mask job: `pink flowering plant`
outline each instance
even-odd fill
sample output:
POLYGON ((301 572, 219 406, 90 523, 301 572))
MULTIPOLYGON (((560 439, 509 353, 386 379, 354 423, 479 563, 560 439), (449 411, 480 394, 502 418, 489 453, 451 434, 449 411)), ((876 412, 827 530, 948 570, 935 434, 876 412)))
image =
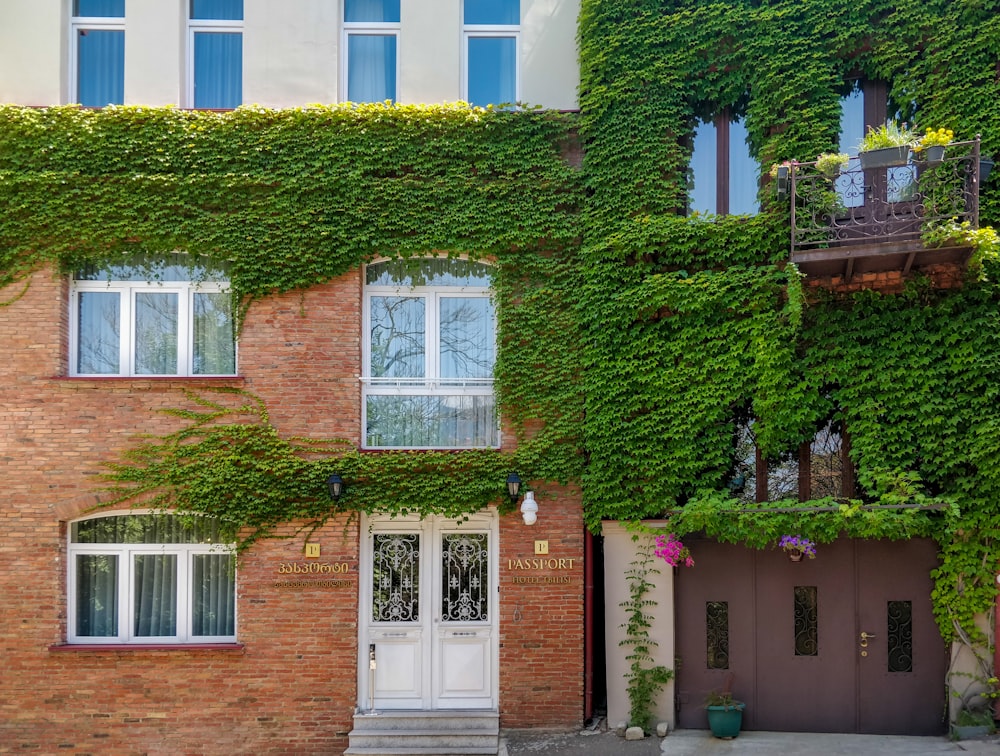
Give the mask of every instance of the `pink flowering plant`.
POLYGON ((816 558, 816 543, 799 535, 783 535, 780 540, 778 545, 782 550, 793 553, 800 553, 805 555, 812 559, 816 558))
POLYGON ((656 548, 655 546, 654 555, 673 567, 683 565, 689 567, 694 566, 694 561, 688 548, 684 546, 680 539, 678 539, 674 533, 667 535, 656 535, 655 540, 656 548))

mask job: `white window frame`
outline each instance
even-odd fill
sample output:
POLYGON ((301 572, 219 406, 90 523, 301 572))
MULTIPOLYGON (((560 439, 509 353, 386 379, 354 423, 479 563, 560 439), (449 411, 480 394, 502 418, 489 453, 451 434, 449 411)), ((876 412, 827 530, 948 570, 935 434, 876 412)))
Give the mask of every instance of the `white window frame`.
POLYGON ((125 32, 125 17, 96 17, 72 16, 70 26, 69 82, 69 102, 79 102, 79 52, 78 45, 80 31, 118 31, 125 32))
MULTIPOLYGON (((73 543, 71 529, 67 534, 67 643, 79 645, 159 645, 168 644, 189 645, 211 643, 236 643, 237 634, 221 636, 193 636, 191 624, 193 620, 191 582, 193 570, 193 557, 197 555, 234 553, 235 544, 151 544, 147 543, 117 544, 73 543), (175 555, 177 559, 177 595, 176 634, 171 636, 134 636, 134 559, 135 555, 175 555), (77 559, 78 555, 93 555, 116 556, 118 560, 117 604, 118 608, 118 636, 81 636, 76 633, 78 615, 77 576, 77 559)), ((103 512, 99 515, 78 520, 99 519, 112 516, 152 514, 152 510, 132 510, 128 512, 103 512)), ((238 627, 238 584, 234 576, 233 589, 234 611, 234 629, 238 627)))
MULTIPOLYGON (((188 18, 186 66, 186 95, 187 107, 195 109, 195 62, 194 55, 196 34, 204 32, 215 33, 230 33, 243 35, 244 27, 244 20, 206 19, 195 19, 190 17, 190 0, 184 0, 188 5, 187 14, 188 18)), ((244 98, 241 91, 241 105, 244 98)), ((243 67, 243 60, 240 65, 243 67)))
MULTIPOLYGON (((469 40, 475 38, 513 38, 515 45, 515 95, 512 103, 517 103, 521 101, 521 56, 520 25, 463 25, 462 54, 462 67, 461 88, 463 101, 469 102, 469 40)), ((490 103, 496 106, 503 103, 490 103)))
POLYGON ((201 282, 179 281, 162 282, 107 280, 78 280, 74 278, 71 285, 70 308, 70 375, 86 377, 136 377, 145 379, 169 377, 229 377, 237 375, 238 345, 234 335, 234 370, 231 374, 193 373, 194 349, 194 294, 231 292, 229 282, 201 282), (148 292, 162 294, 176 293, 178 297, 178 352, 176 373, 139 373, 135 372, 134 315, 136 294, 148 292), (80 292, 119 293, 119 373, 80 373, 78 367, 80 330, 79 317, 79 296, 80 292))
POLYGON ((393 102, 399 102, 400 75, 401 76, 400 50, 401 24, 397 22, 351 22, 343 21, 341 49, 341 96, 340 101, 345 102, 349 101, 349 38, 353 36, 394 36, 396 50, 395 61, 396 68, 395 75, 396 90, 393 94, 393 102))
MULTIPOLYGON (((367 408, 369 396, 494 396, 494 378, 441 378, 439 346, 440 320, 440 299, 445 298, 488 298, 493 302, 491 287, 463 286, 440 286, 373 285, 365 283, 364 288, 363 314, 362 421, 362 449, 401 449, 499 448, 501 442, 499 416, 497 416, 496 443, 492 445, 448 446, 376 446, 367 444, 367 408), (377 378, 371 376, 371 300, 373 296, 394 296, 425 299, 424 340, 424 377, 397 377, 377 378)), ((493 318, 494 359, 496 355, 496 310, 494 301, 493 318)))

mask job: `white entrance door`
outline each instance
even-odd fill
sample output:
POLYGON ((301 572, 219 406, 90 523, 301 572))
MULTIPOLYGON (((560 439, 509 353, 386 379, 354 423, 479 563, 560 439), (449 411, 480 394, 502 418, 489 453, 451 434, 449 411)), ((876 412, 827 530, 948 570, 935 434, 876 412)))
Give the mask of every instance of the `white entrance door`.
POLYGON ((464 523, 438 518, 369 518, 366 527, 361 598, 359 688, 361 709, 495 709, 497 704, 497 520, 494 512, 474 516, 464 523))

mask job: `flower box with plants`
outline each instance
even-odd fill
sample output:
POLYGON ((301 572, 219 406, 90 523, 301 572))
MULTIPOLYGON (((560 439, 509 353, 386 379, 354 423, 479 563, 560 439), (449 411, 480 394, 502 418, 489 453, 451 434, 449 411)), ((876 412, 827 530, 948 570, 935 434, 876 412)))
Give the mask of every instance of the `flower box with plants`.
POLYGON ((888 122, 876 128, 869 127, 859 146, 859 156, 863 170, 882 168, 905 165, 908 161, 910 152, 916 141, 915 133, 903 123, 888 122))
POLYGON ((924 135, 914 146, 914 154, 930 163, 938 163, 943 160, 946 146, 954 141, 954 131, 942 127, 935 130, 928 127, 924 135))
POLYGON ((785 535, 781 537, 778 545, 780 549, 788 553, 789 559, 794 562, 801 561, 805 555, 810 559, 816 559, 816 544, 807 538, 797 535, 785 535))
POLYGON ((822 153, 817 158, 815 164, 817 171, 829 177, 835 177, 840 173, 848 169, 849 155, 845 153, 822 153))

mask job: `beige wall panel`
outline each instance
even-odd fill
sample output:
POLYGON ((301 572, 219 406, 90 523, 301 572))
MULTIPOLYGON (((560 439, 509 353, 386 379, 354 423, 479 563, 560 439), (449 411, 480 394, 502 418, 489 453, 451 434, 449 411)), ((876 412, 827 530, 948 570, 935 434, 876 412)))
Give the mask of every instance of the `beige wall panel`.
POLYGON ((579 87, 578 56, 576 40, 577 21, 580 5, 579 0, 521 0, 522 24, 520 65, 521 101, 530 105, 540 105, 548 109, 568 110, 578 108, 577 92, 579 87))
MULTIPOLYGON (((618 645, 624 637, 622 626, 627 620, 627 614, 620 604, 630 598, 629 584, 626 577, 636 556, 637 543, 632 540, 633 533, 619 522, 604 522, 602 529, 604 540, 605 625, 605 642, 607 681, 607 719, 610 726, 629 719, 629 705, 626 676, 629 670, 629 663, 626 657, 631 649, 618 645)), ((652 619, 649 635, 658 645, 652 648, 653 663, 673 669, 675 655, 673 570, 665 567, 649 577, 654 586, 646 596, 657 604, 646 608, 652 619)), ((653 709, 657 722, 668 722, 671 730, 675 728, 674 681, 670 681, 662 690, 653 709)), ((664 523, 648 522, 644 524, 656 527, 664 523)))
POLYGON ((185 105, 185 92, 187 3, 183 0, 160 0, 156 2, 126 2, 124 96, 126 105, 185 105))
POLYGON ((64 51, 68 34, 68 18, 63 12, 65 3, 60 0, 0 0, 0 102, 27 105, 47 105, 60 103, 66 95, 66 81, 68 77, 68 59, 64 51))
POLYGON ((454 102, 461 99, 461 2, 434 0, 430 2, 403 2, 401 8, 400 75, 399 89, 401 103, 428 103, 454 102))
POLYGON ((297 107, 312 103, 333 103, 338 101, 339 60, 340 2, 327 0, 245 0, 244 27, 244 102, 261 104, 270 107, 297 107))

